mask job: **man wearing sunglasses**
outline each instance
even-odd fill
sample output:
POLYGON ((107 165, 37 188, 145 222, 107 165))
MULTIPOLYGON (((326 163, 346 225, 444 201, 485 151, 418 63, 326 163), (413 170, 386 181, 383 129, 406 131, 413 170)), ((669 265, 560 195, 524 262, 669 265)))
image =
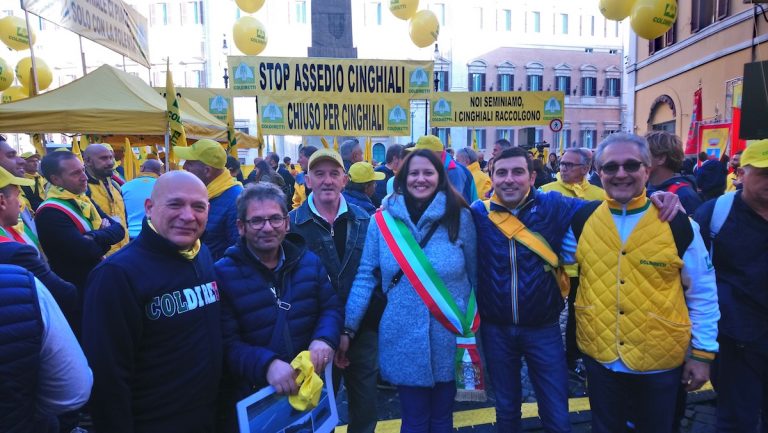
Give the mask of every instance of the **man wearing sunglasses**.
POLYGON ((681 213, 668 222, 660 221, 658 209, 651 205, 645 190, 651 168, 651 154, 646 140, 636 135, 618 133, 607 137, 599 146, 595 156, 597 168, 607 195, 606 202, 587 205, 577 212, 564 244, 576 243, 575 258, 580 268, 580 287, 575 299, 576 332, 579 348, 584 354, 592 413, 592 432, 597 433, 624 431, 628 407, 632 407, 637 433, 671 433, 678 387, 681 381, 689 391, 699 389, 709 378, 709 365, 718 350, 717 322, 720 317, 714 273, 697 225, 681 213))
POLYGON ((302 351, 309 350, 312 363, 317 373, 321 375, 326 365, 332 362, 342 329, 341 305, 320 258, 308 249, 301 235, 288 233, 290 226, 285 196, 277 186, 267 183, 257 183, 247 187, 237 199, 237 227, 240 238, 215 265, 222 302, 222 322, 226 371, 224 398, 229 426, 223 431, 234 431, 235 403, 257 389, 271 384, 279 394, 296 394, 298 390, 296 379, 297 373, 289 363, 302 351))

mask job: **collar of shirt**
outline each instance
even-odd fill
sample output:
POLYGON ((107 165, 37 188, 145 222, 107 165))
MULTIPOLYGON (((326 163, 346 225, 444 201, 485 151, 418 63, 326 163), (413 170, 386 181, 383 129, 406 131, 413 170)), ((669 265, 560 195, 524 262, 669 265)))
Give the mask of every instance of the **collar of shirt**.
MULTIPOLYGON (((285 254, 282 245, 279 248, 279 253, 277 265, 271 269, 274 273, 278 272, 282 267, 285 261, 285 254)), ((251 255, 257 260, 263 264, 264 264, 254 252, 246 242, 246 246, 251 255)))
POLYGON ((336 216, 333 221, 327 221, 319 212, 315 206, 313 198, 315 192, 309 193, 308 199, 308 205, 310 209, 313 213, 327 222, 332 225, 339 217, 348 211, 348 207, 345 199, 343 195, 344 194, 340 194, 340 202, 338 211, 336 216))

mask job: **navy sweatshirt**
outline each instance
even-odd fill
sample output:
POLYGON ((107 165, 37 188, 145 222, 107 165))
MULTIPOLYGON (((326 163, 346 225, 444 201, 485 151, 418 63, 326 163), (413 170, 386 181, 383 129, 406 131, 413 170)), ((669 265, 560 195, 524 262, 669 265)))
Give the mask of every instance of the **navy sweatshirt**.
POLYGON ((83 348, 94 374, 94 386, 90 406, 96 432, 112 433, 129 432, 158 433, 172 432, 201 433, 214 431, 216 400, 222 368, 222 340, 219 297, 210 253, 204 244, 195 259, 189 261, 181 256, 174 245, 154 232, 145 222, 139 237, 96 267, 90 276, 86 287, 83 320, 83 348))

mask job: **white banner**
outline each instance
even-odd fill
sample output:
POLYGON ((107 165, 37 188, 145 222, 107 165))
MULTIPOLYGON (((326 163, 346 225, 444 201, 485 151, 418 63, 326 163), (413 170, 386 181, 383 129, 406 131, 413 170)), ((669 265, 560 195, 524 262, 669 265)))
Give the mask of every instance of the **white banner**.
POLYGON ((150 68, 149 55, 148 30, 147 19, 121 0, 21 0, 22 9, 69 30, 123 55, 145 66, 150 68))

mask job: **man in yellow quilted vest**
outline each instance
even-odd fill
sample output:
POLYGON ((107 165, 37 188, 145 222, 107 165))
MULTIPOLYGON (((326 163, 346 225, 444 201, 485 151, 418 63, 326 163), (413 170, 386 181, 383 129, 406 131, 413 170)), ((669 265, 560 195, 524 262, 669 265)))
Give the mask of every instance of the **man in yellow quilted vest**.
POLYGON ((112 219, 119 222, 125 230, 125 235, 122 241, 113 245, 107 254, 107 256, 113 253, 129 242, 125 207, 119 185, 112 178, 115 165, 115 161, 112 151, 102 144, 90 144, 83 153, 83 160, 88 178, 88 188, 86 193, 99 208, 112 219))
MULTIPOLYGON (((678 385, 684 383, 689 391, 697 389, 709 380, 710 363, 718 350, 717 323, 720 317, 714 271, 697 225, 681 213, 667 223, 659 220, 657 207, 651 206, 645 190, 651 166, 651 155, 646 140, 636 135, 619 133, 610 135, 598 147, 595 157, 598 171, 607 195, 607 201, 585 206, 575 216, 564 243, 576 242, 575 258, 580 268, 580 285, 575 301, 577 339, 587 369, 593 433, 623 432, 630 407, 637 433, 672 433, 678 385)), ((573 258, 562 257, 567 262, 573 258)))

